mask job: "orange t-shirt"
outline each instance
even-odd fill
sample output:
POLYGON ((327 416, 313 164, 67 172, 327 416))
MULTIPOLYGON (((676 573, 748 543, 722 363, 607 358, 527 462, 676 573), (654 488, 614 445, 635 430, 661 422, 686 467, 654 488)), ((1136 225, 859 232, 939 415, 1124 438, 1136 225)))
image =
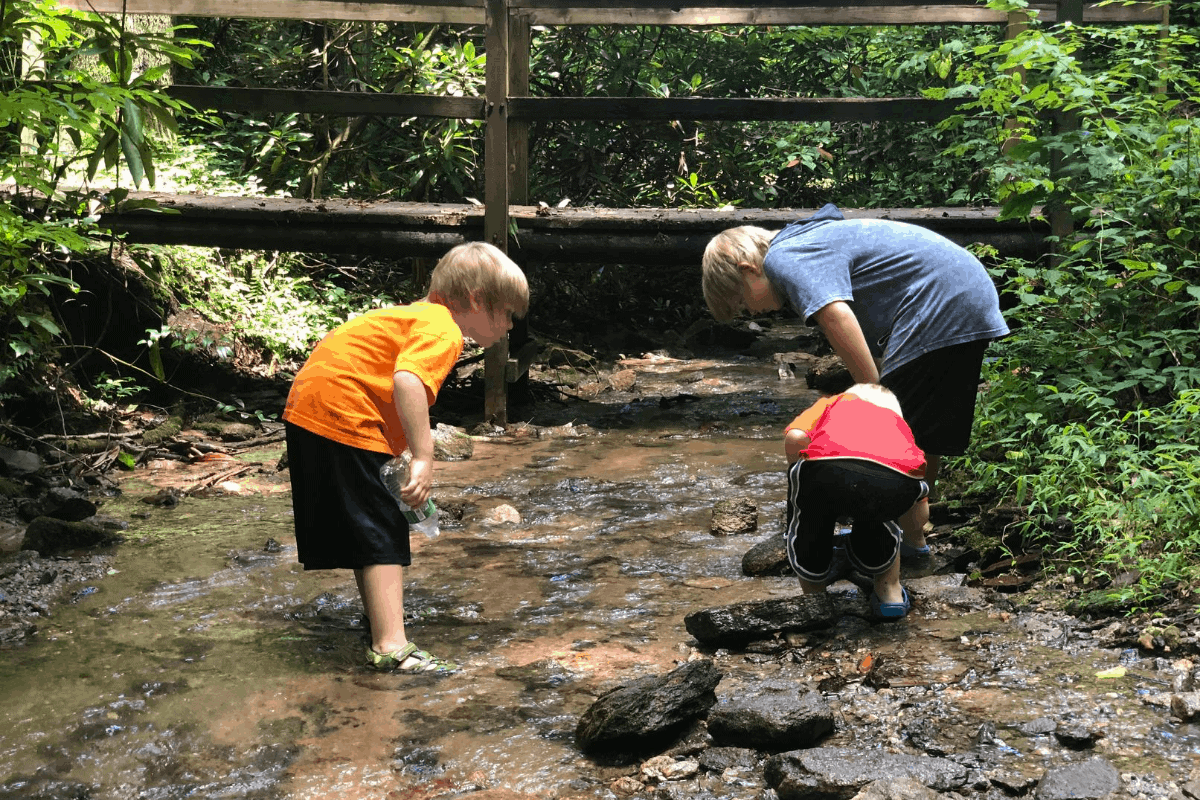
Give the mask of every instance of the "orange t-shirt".
POLYGON ((364 450, 398 455, 408 446, 394 400, 393 374, 402 370, 415 374, 425 386, 429 405, 433 404, 444 380, 455 365, 463 348, 463 335, 445 306, 419 301, 412 304, 368 311, 332 330, 319 343, 296 376, 289 393, 283 416, 285 420, 332 441, 364 450))
POLYGON ((903 418, 894 412, 851 394, 841 394, 822 398, 800 414, 784 430, 801 430, 809 434, 810 442, 803 454, 806 459, 846 458, 870 461, 916 478, 924 478, 926 465, 925 455, 916 444, 910 428, 903 418))

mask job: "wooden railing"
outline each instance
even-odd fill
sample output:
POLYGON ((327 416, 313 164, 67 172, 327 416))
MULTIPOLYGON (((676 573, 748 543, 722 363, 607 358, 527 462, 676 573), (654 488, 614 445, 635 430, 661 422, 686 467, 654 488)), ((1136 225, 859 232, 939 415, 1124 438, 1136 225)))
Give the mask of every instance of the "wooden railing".
MULTIPOLYGON (((1010 36, 1028 22, 1027 14, 996 11, 978 3, 950 0, 814 0, 764 2, 751 0, 644 0, 639 3, 592 0, 583 8, 580 0, 424 0, 420 4, 372 0, 59 0, 69 7, 106 13, 387 22, 447 23, 485 26, 486 73, 485 95, 477 98, 190 86, 172 86, 169 93, 197 108, 252 113, 293 112, 355 116, 422 116, 486 120, 483 239, 507 251, 511 207, 528 205, 528 123, 537 120, 653 120, 938 121, 956 112, 955 102, 917 98, 629 98, 599 97, 543 98, 529 96, 531 29, 539 25, 941 25, 988 24, 1000 26, 1010 36)), ((1058 0, 1029 5, 1041 20, 1105 24, 1168 24, 1166 5, 1085 5, 1083 0, 1058 0)), ((488 349, 485 361, 485 417, 501 424, 506 420, 506 373, 511 373, 507 340, 488 349)), ((1060 235, 1066 222, 1062 215, 1050 225, 1060 235)))

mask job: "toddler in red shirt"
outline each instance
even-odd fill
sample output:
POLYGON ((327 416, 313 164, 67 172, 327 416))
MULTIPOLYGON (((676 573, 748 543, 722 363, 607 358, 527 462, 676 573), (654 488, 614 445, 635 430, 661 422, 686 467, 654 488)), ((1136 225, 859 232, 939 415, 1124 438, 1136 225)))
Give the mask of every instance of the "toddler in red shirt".
POLYGON ((845 551, 851 567, 873 578, 874 588, 870 600, 873 613, 884 619, 902 619, 911 608, 911 599, 899 580, 901 528, 894 520, 928 497, 924 454, 917 446, 894 394, 878 384, 857 384, 841 394, 824 397, 800 414, 785 430, 784 447, 789 462, 786 537, 788 557, 805 593, 823 592, 826 585, 838 578, 841 565, 834 557, 834 530, 839 517, 853 519, 845 551))

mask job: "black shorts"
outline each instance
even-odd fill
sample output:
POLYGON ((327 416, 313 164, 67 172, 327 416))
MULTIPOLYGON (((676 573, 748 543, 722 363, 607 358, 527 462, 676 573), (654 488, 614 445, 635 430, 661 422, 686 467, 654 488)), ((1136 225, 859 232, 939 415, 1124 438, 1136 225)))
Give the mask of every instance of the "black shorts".
POLYGON ((409 529, 397 502, 385 488, 379 476, 379 468, 391 458, 386 454, 362 450, 334 442, 290 423, 285 423, 286 439, 298 553, 298 559, 305 569, 355 569, 378 564, 411 565, 409 529))
POLYGON ((902 532, 895 520, 929 493, 926 482, 874 463, 855 459, 832 459, 809 460, 800 459, 788 468, 786 544, 790 565, 800 577, 815 583, 823 583, 830 577, 835 523, 845 516, 853 519, 846 549, 850 562, 858 572, 873 576, 886 572, 898 556, 902 532))
POLYGON ((881 383, 896 395, 902 409, 904 418, 912 430, 918 446, 928 455, 960 455, 966 452, 970 439, 983 359, 989 341, 981 340, 935 350, 905 364, 881 378, 881 383))

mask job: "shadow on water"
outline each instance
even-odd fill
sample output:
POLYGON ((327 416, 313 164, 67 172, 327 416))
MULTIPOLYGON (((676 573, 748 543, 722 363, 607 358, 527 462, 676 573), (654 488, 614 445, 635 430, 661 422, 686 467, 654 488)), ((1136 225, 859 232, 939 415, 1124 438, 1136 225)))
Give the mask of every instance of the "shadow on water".
MULTIPOLYGON (((30 645, 0 651, 0 681, 5 699, 0 736, 0 797, 125 798, 330 798, 422 797, 490 788, 548 796, 609 797, 613 773, 582 758, 573 740, 577 717, 605 690, 643 675, 664 673, 700 650, 728 673, 718 694, 733 692, 746 679, 780 678, 823 687, 843 711, 833 745, 905 747, 903 730, 870 722, 874 707, 904 702, 906 720, 929 719, 944 739, 956 727, 971 740, 983 720, 1069 714, 1074 703, 1109 705, 1113 722, 1129 729, 1109 755, 1148 760, 1169 772, 1171 754, 1195 754, 1200 740, 1194 726, 1168 726, 1137 702, 1134 681, 1097 688, 1091 675, 1111 654, 1035 649, 1009 620, 995 614, 929 613, 888 629, 848 618, 823 638, 763 654, 703 650, 683 628, 683 617, 698 608, 795 594, 793 579, 743 576, 740 559, 751 546, 782 531, 783 497, 780 429, 813 395, 795 381, 781 382, 771 362, 711 363, 692 370, 683 401, 662 372, 639 376, 642 395, 581 410, 556 409, 536 426, 590 425, 596 433, 512 436, 477 442, 472 460, 437 465, 436 496, 465 510, 436 540, 414 539, 414 565, 405 572, 409 634, 420 646, 464 663, 462 672, 441 678, 373 674, 358 665, 364 641, 360 608, 349 572, 303 572, 296 566, 287 485, 271 479, 245 485, 243 494, 187 498, 175 509, 148 508, 137 500, 155 492, 154 477, 136 473, 104 512, 133 520, 129 541, 116 549, 109 575, 44 620, 30 645), (742 494, 759 502, 761 528, 751 536, 715 537, 708 530, 713 503, 742 494), (896 666, 888 689, 868 689, 853 670, 865 651, 896 666), (521 523, 491 524, 489 514, 504 503, 520 512, 521 523)), ((1032 734, 994 746, 997 761, 1051 757, 1052 748, 1032 734)), ((759 775, 713 779, 706 790, 721 798, 757 798, 764 789, 759 775)), ((277 451, 254 454, 266 465, 277 461, 277 451)))

